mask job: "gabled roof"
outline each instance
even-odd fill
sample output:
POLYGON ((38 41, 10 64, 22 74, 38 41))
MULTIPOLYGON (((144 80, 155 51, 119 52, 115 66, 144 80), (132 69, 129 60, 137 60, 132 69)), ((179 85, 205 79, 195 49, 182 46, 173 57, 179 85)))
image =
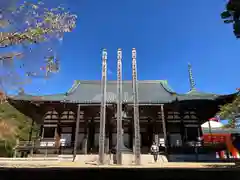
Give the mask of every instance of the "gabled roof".
MULTIPOLYGON (((185 94, 178 94, 173 91, 166 80, 138 80, 138 89, 139 103, 146 104, 154 103, 156 104, 165 103, 169 103, 173 102, 177 100, 180 101, 205 100, 215 100, 220 98, 224 98, 228 96, 232 96, 235 94, 229 95, 219 95, 208 93, 201 93, 197 91, 193 90, 185 94)), ((18 95, 13 97, 7 97, 13 100, 36 101, 48 101, 53 102, 55 101, 75 103, 101 103, 101 81, 83 80, 85 81, 75 81, 72 87, 66 93, 49 95, 36 96, 25 94, 18 95)), ((117 103, 117 81, 107 81, 107 95, 106 99, 108 103, 117 103)), ((123 103, 133 103, 132 88, 132 81, 123 81, 122 87, 122 91, 123 95, 122 94, 123 103)))
MULTIPOLYGON (((138 81, 138 91, 139 103, 167 103, 171 102, 175 99, 174 95, 174 91, 169 87, 167 81, 157 80, 151 81, 145 80, 147 81, 138 81)), ((71 91, 69 91, 66 97, 65 101, 83 103, 100 103, 102 95, 101 94, 101 81, 79 81, 74 87, 71 91)), ((112 103, 117 102, 117 81, 107 81, 107 95, 106 99, 108 103, 112 103)), ((122 94, 123 92, 122 98, 124 103, 133 103, 132 88, 132 81, 123 81, 122 86, 122 94)))

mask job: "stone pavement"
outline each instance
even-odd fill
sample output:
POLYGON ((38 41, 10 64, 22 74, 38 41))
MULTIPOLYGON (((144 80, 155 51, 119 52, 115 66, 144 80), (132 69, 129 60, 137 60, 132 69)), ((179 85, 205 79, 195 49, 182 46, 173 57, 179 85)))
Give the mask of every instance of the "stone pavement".
POLYGON ((166 157, 159 157, 159 161, 155 163, 151 155, 141 155, 141 161, 142 165, 138 166, 134 165, 134 157, 131 155, 127 155, 123 156, 124 158, 123 165, 117 165, 113 163, 113 157, 106 156, 106 165, 98 165, 98 155, 77 155, 75 162, 72 162, 73 158, 72 156, 67 157, 49 158, 0 158, 0 167, 10 167, 19 168, 23 167, 30 168, 46 168, 59 167, 72 168, 70 167, 77 168, 94 168, 98 167, 103 168, 156 168, 200 168, 219 167, 234 166, 236 163, 197 163, 177 162, 167 162, 166 157))
POLYGON ((63 162, 55 161, 57 162, 50 161, 52 162, 46 161, 36 161, 38 162, 32 161, 6 161, 4 162, 0 162, 0 167, 24 168, 51 168, 55 167, 66 168, 210 168, 215 166, 220 167, 226 167, 233 166, 236 164, 234 163, 178 163, 172 162, 162 163, 160 164, 156 163, 144 164, 139 166, 133 165, 121 165, 123 166, 117 165, 99 165, 95 163, 89 163, 87 164, 83 162, 63 162))

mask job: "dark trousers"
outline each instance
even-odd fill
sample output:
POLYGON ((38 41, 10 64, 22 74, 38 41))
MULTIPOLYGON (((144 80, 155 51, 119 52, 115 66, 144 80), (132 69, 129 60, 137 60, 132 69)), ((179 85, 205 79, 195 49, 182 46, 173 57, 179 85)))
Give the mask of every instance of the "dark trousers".
POLYGON ((157 162, 158 157, 158 153, 154 152, 153 155, 154 161, 157 162))

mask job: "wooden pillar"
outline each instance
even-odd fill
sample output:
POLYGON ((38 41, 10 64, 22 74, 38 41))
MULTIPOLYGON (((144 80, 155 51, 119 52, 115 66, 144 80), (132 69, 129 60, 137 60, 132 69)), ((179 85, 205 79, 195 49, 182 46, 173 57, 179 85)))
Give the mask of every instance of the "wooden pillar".
POLYGON ((16 141, 16 145, 15 145, 13 157, 16 158, 18 153, 18 149, 17 149, 19 146, 19 139, 17 137, 16 141))
POLYGON ((45 138, 44 137, 44 127, 45 129, 44 125, 45 124, 41 125, 41 139, 45 138))
MULTIPOLYGON (((157 140, 157 142, 155 142, 159 144, 159 132, 157 130, 157 121, 156 123, 157 116, 156 116, 151 123, 152 123, 153 135, 152 133, 153 139, 153 141, 156 141, 157 140), (157 135, 157 138, 156 137, 157 135)), ((152 144, 154 142, 148 142, 152 144)))
POLYGON ((180 115, 180 122, 181 126, 180 124, 180 130, 182 142, 182 145, 184 145, 186 141, 186 130, 184 120, 184 113, 181 109, 179 113, 180 113, 179 117, 180 115))
POLYGON ((29 130, 29 142, 33 141, 32 140, 32 136, 34 125, 34 120, 32 120, 30 132, 29 130))
POLYGON ((214 144, 212 134, 212 130, 209 118, 207 121, 208 121, 209 132, 210 136, 211 143, 214 144))
POLYGON ((60 154, 61 152, 61 126, 60 128, 61 119, 60 121, 61 117, 62 111, 57 111, 58 113, 58 119, 57 126, 55 130, 55 138, 54 136, 55 140, 56 153, 60 154))
POLYGON ((77 152, 78 139, 79 135, 78 137, 79 132, 79 128, 80 116, 81 107, 80 104, 78 104, 77 113, 76 125, 75 132, 75 139, 74 143, 73 158, 73 163, 75 160, 77 152))
POLYGON ((210 125, 210 121, 209 118, 207 118, 207 114, 206 116, 205 112, 203 112, 202 107, 198 107, 196 108, 197 110, 195 111, 198 122, 198 137, 201 138, 203 134, 201 126, 201 123, 199 122, 203 122, 200 120, 208 119, 207 121, 208 121, 209 128, 209 132, 211 136, 211 141, 213 140, 212 137, 212 130, 210 125))
POLYGON ((94 144, 95 140, 95 129, 94 116, 91 117, 91 122, 89 124, 89 144, 88 142, 89 146, 89 149, 90 153, 93 153, 95 146, 94 144))
POLYGON ((161 113, 162 123, 164 138, 165 150, 167 153, 168 140, 167 135, 166 124, 164 110, 164 104, 161 104, 161 113))
POLYGON ((154 136, 155 138, 155 133, 154 129, 155 127, 154 128, 152 120, 149 116, 148 121, 147 127, 148 125, 147 129, 148 127, 148 142, 149 140, 148 145, 150 149, 151 146, 154 139, 155 141, 154 136))

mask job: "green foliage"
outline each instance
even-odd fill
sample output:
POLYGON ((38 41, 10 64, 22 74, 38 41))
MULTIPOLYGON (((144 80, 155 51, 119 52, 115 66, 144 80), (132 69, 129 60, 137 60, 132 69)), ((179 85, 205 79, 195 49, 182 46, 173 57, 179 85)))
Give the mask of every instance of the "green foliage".
POLYGON ((228 24, 232 23, 233 25, 233 29, 234 35, 238 38, 240 38, 240 1, 238 0, 229 0, 227 4, 226 5, 226 9, 225 11, 221 13, 221 17, 224 21, 224 23, 228 24))
MULTIPOLYGON (((238 0, 229 0, 227 4, 226 3, 225 11, 221 13, 221 17, 224 21, 224 23, 229 24, 233 24, 233 31, 236 38, 240 38, 240 1, 238 0)), ((240 108, 240 96, 238 95, 236 99, 231 103, 225 105, 221 107, 220 116, 224 119, 229 119, 228 124, 226 125, 227 129, 229 127, 235 128, 236 126, 236 112, 239 112, 240 108)))
MULTIPOLYGON (((6 128, 1 128, 0 131, 0 156, 11 156, 12 154, 12 150, 16 143, 17 138, 21 141, 27 141, 29 138, 29 133, 31 129, 31 126, 32 120, 21 113, 13 107, 8 103, 2 103, 4 104, 0 104, 0 122, 4 122, 7 126, 6 128), (12 131, 10 132, 6 132, 10 130, 8 129, 12 129, 12 131)), ((33 136, 36 136, 37 128, 38 127, 34 127, 33 130, 33 136)))
POLYGON ((229 103, 221 107, 220 112, 219 114, 222 119, 229 119, 227 124, 226 127, 236 128, 236 123, 237 125, 236 118, 237 113, 240 113, 240 95, 238 95, 235 100, 231 103, 229 103))

